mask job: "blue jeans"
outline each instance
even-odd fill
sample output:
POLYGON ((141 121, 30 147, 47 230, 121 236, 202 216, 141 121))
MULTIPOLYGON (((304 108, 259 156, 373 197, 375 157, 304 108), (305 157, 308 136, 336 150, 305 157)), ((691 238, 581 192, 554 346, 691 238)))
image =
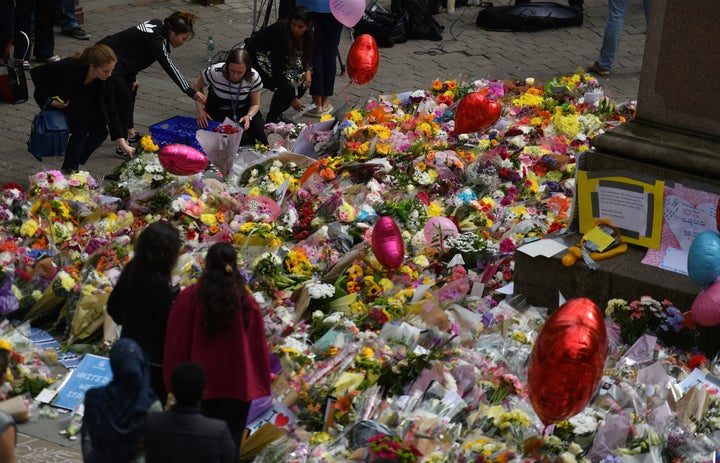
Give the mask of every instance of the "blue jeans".
POLYGON ((72 128, 70 137, 67 145, 63 163, 61 169, 66 169, 79 170, 79 166, 85 164, 93 152, 97 150, 103 143, 107 137, 107 130, 103 127, 90 127, 78 126, 72 128))
MULTIPOLYGON (((608 16, 605 23, 602 46, 599 54, 598 63, 601 68, 608 70, 612 68, 620 41, 625 17, 630 5, 630 0, 608 0, 608 16)), ((643 4, 646 20, 647 22, 650 8, 650 0, 643 0, 643 4)))
POLYGON ((334 93, 334 85, 336 73, 338 47, 343 29, 343 25, 330 13, 312 13, 312 19, 314 26, 314 37, 313 72, 310 90, 310 95, 315 96, 332 96, 334 93))
POLYGON ((79 26, 75 13, 75 0, 60 0, 61 10, 61 14, 59 20, 61 30, 66 31, 71 31, 79 26))

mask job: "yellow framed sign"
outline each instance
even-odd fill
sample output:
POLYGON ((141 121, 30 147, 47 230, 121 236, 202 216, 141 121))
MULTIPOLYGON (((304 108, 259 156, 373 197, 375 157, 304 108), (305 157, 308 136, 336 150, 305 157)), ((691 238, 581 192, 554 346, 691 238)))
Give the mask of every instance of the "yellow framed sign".
POLYGON ((577 202, 580 234, 583 234, 591 230, 598 219, 607 219, 620 230, 623 241, 658 250, 660 244, 662 227, 664 182, 656 179, 650 179, 634 175, 625 171, 602 171, 590 172, 579 169, 577 180, 577 202))

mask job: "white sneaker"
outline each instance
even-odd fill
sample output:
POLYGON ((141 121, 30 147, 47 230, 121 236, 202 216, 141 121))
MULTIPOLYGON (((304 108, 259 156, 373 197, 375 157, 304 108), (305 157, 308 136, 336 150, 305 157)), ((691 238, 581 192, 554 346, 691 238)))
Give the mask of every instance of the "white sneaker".
POLYGON ((46 58, 40 59, 42 58, 36 58, 35 61, 42 63, 50 63, 57 62, 61 60, 61 57, 58 55, 53 55, 53 56, 46 58))
POLYGON ((322 108, 316 106, 305 112, 306 117, 307 116, 312 117, 321 117, 324 113, 322 109, 322 108))

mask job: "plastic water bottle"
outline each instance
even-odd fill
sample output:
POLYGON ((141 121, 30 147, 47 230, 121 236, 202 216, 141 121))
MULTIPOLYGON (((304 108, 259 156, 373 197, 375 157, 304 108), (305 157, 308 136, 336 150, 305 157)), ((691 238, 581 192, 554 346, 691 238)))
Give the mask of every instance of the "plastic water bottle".
POLYGON ((447 0, 447 12, 450 14, 454 14, 455 12, 455 0, 447 0))
POLYGON ((214 49, 215 51, 215 43, 212 36, 208 36, 207 47, 207 60, 210 64, 211 63, 213 59, 215 54, 214 49))

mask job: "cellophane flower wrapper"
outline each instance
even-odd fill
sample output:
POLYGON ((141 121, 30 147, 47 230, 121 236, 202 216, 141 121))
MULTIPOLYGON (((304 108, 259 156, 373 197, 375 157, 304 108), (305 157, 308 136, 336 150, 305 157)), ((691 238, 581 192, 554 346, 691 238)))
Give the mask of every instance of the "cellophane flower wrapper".
POLYGON ((226 118, 220 127, 232 127, 236 130, 232 133, 226 133, 223 131, 214 131, 202 129, 196 131, 196 138, 210 162, 218 168, 223 175, 224 179, 228 179, 229 174, 234 164, 243 134, 243 128, 230 119, 226 118))
POLYGON ((643 364, 652 361, 655 351, 655 347, 657 340, 656 336, 645 334, 635 341, 632 345, 618 362, 620 366, 628 365, 631 366, 637 364, 643 364))
POLYGON ((692 386, 675 405, 676 419, 691 432, 695 432, 702 421, 711 404, 711 394, 706 388, 702 387, 692 386))
POLYGON ((627 416, 623 415, 609 416, 598 430, 592 447, 588 453, 587 457, 592 461, 602 460, 606 455, 614 455, 617 448, 625 445, 628 435, 630 426, 630 422, 627 416))
POLYGON ((18 299, 12 290, 13 284, 14 272, 0 272, 0 316, 6 315, 19 309, 20 305, 18 299))
POLYGON ((29 322, 24 322, 16 326, 8 325, 0 328, 0 339, 2 339, 9 343, 12 347, 13 352, 16 352, 26 358, 31 358, 34 350, 34 345, 30 338, 30 332, 31 326, 29 322))

